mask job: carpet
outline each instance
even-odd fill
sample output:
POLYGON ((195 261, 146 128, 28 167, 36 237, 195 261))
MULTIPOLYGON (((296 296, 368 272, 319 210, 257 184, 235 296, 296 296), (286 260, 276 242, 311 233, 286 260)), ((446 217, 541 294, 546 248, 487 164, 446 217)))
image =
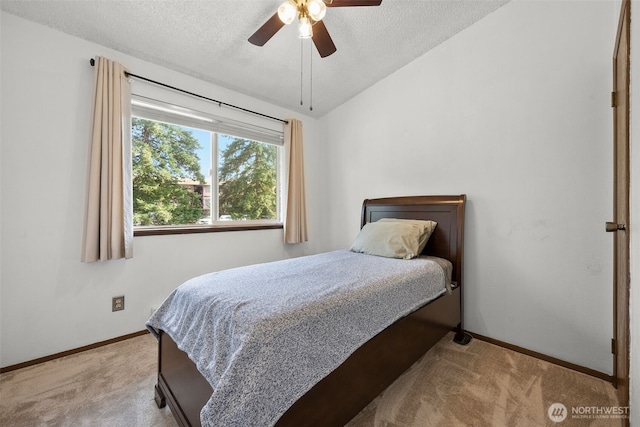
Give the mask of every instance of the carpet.
POLYGON ((441 341, 390 386, 349 423, 347 427, 409 427, 500 426, 517 427, 546 426, 578 427, 599 426, 622 426, 621 418, 585 417, 585 408, 617 408, 618 403, 614 387, 608 382, 476 339, 466 346, 454 344, 451 333, 441 341), (554 404, 563 404, 554 406, 556 416, 552 418, 548 415, 549 407, 554 404))
POLYGON ((110 426, 114 427, 161 426, 177 426, 168 408, 158 409, 154 400, 154 388, 157 370, 157 341, 149 334, 141 336, 0 375, 0 426, 22 427, 43 426, 110 426))
MULTIPOLYGON (((346 427, 449 427, 458 426, 507 427, 560 426, 595 427, 622 426, 621 418, 604 418, 602 414, 584 414, 585 408, 612 408, 618 405, 615 390, 608 382, 475 339, 466 347, 453 343, 451 334, 442 340, 352 420, 346 427), (554 423, 548 413, 552 404, 564 404, 564 421, 554 423), (571 414, 577 409, 583 414, 571 414)), ((49 426, 172 427, 177 425, 168 408, 158 409, 154 400, 157 365, 157 343, 151 335, 145 335, 0 375, 0 425, 15 427, 49 426)), ((562 407, 556 406, 556 420, 560 419, 562 407)))

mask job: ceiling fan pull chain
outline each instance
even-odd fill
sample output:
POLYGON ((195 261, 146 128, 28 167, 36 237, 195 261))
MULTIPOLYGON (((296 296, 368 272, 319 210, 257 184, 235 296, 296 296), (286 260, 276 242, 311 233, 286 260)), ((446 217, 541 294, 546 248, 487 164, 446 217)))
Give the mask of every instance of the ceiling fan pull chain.
POLYGON ((310 56, 310 109, 311 112, 313 109, 312 103, 313 93, 313 49, 309 48, 310 56))
POLYGON ((302 107, 303 103, 303 40, 304 39, 300 38, 300 88, 300 104, 302 107))

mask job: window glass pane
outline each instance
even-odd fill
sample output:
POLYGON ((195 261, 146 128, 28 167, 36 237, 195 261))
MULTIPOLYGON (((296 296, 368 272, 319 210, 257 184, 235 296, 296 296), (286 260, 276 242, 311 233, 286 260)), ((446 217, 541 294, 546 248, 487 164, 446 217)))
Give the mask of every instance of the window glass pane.
POLYGON ((148 99, 140 100, 135 99, 132 103, 132 116, 134 226, 185 226, 214 224, 220 221, 279 221, 280 178, 282 133, 243 123, 211 118, 206 114, 148 99))
POLYGON ((132 117, 132 150, 134 225, 183 225, 200 223, 210 217, 210 205, 211 201, 210 180, 205 179, 210 169, 209 165, 211 156, 210 132, 203 131, 176 125, 132 117))
POLYGON ((199 160, 200 172, 204 179, 204 184, 199 184, 197 191, 200 195, 202 204, 202 213, 201 218, 196 222, 199 224, 211 224, 212 205, 211 194, 211 157, 212 145, 211 143, 212 133, 209 131, 183 126, 179 126, 184 130, 189 132, 199 143, 200 148, 195 149, 194 152, 199 160))
POLYGON ((219 220, 277 220, 277 147, 274 145, 227 135, 219 134, 218 139, 219 154, 218 179, 219 220))

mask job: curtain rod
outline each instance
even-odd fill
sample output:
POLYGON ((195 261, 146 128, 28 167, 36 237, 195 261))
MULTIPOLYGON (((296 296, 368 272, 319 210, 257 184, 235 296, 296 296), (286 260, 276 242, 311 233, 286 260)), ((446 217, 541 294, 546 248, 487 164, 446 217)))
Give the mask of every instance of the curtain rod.
MULTIPOLYGON (((224 106, 273 120, 281 122, 285 124, 290 123, 286 120, 282 119, 257 112, 241 107, 230 104, 217 100, 182 89, 163 83, 138 75, 125 71, 125 75, 128 77, 131 77, 142 80, 167 88, 215 103, 220 106, 224 106)), ((95 59, 91 58, 90 61, 91 66, 95 66, 95 59)))

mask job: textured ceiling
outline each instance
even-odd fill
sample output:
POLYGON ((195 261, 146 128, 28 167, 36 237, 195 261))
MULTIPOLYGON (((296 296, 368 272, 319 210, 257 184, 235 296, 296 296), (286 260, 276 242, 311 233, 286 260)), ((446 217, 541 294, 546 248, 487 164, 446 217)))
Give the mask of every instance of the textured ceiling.
POLYGON ((358 7, 328 8, 324 21, 337 47, 337 53, 321 59, 307 39, 302 46, 295 25, 286 26, 261 48, 246 41, 276 10, 282 0, 184 0, 180 1, 148 0, 113 1, 109 0, 51 0, 45 1, 23 0, 16 1, 2 0, 0 6, 4 11, 127 54, 313 117, 320 117, 493 11, 509 0, 383 0, 380 7, 358 7), (311 79, 313 111, 309 110, 311 79))

